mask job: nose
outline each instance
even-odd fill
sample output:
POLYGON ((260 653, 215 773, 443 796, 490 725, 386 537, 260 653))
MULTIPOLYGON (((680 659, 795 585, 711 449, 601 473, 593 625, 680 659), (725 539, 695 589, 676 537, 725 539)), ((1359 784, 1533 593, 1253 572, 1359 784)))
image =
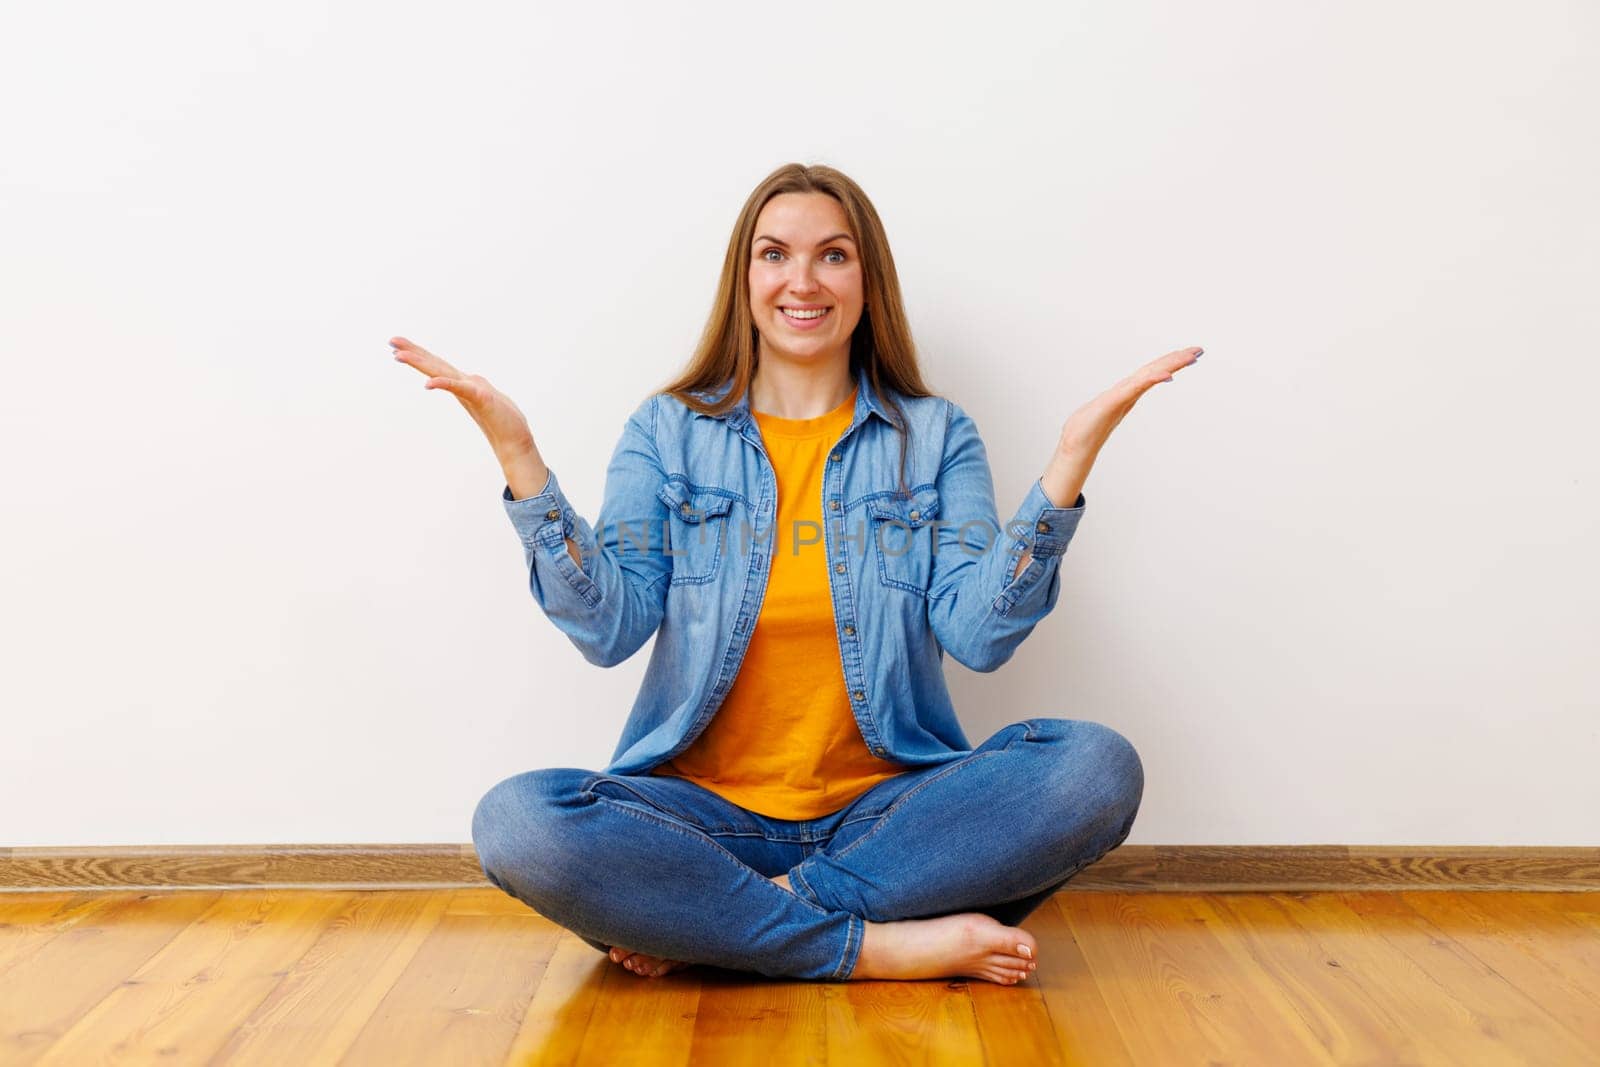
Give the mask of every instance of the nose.
POLYGON ((814 293, 818 288, 815 271, 810 261, 797 256, 793 261, 796 265, 792 268, 789 280, 789 287, 795 295, 804 295, 814 293))

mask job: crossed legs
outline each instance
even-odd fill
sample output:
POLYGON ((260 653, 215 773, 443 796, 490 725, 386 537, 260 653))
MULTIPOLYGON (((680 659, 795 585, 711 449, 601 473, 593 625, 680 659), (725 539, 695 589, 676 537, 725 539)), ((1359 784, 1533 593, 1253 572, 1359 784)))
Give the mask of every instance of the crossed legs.
POLYGON ((654 960, 697 962, 780 977, 828 979, 972 975, 1002 982, 1006 972, 1026 969, 1039 946, 1018 924, 1066 881, 1127 838, 1143 794, 1143 767, 1131 743, 1107 726, 1081 720, 1032 719, 1007 726, 958 761, 912 771, 883 784, 828 820, 834 831, 821 847, 778 846, 761 829, 778 825, 680 779, 604 775, 568 767, 533 771, 507 778, 485 795, 474 815, 473 832, 481 865, 491 882, 601 950, 625 945, 654 960))

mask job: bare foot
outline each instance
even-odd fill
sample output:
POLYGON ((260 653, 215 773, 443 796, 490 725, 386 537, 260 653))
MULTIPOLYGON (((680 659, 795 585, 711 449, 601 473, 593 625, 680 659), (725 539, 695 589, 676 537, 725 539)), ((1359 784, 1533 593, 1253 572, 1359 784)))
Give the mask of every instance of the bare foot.
POLYGON ((933 918, 879 923, 867 922, 865 938, 851 979, 909 979, 968 976, 1010 986, 1034 971, 1038 948, 1036 939, 1021 927, 1009 927, 983 913, 963 913, 933 918))
MULTIPOLYGON (((609 957, 614 962, 620 963, 635 973, 647 977, 659 977, 690 965, 685 962, 650 956, 620 947, 614 946, 609 951, 609 957)), ((792 892, 792 887, 786 874, 769 879, 792 892)))
POLYGON ((688 966, 688 963, 656 957, 619 947, 611 947, 609 955, 613 962, 622 963, 628 970, 645 977, 659 977, 688 966))

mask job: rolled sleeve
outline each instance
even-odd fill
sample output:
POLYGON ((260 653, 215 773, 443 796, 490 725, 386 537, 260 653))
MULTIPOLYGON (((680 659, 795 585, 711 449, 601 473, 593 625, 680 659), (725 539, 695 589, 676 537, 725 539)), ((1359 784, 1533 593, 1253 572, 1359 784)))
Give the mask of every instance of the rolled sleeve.
POLYGON ((1011 540, 1010 551, 1006 556, 1005 584, 995 602, 995 610, 1004 615, 1039 621, 1052 610, 1059 596, 1059 572, 1063 557, 1085 510, 1087 500, 1080 491, 1073 508, 1056 507, 1042 489, 1042 481, 1036 479, 1007 527, 1011 540), (1032 554, 1030 561, 1020 574, 1013 575, 1024 552, 1032 554))
POLYGON ((552 527, 559 527, 561 540, 572 535, 576 524, 574 510, 562 492, 554 471, 550 470, 544 487, 535 496, 515 500, 508 484, 503 490, 502 499, 506 512, 524 545, 529 546, 555 538, 552 527))
POLYGON ((1081 491, 1072 507, 1056 507, 1042 489, 1042 480, 1036 478, 1012 521, 1012 529, 1028 531, 1026 547, 1036 559, 1060 556, 1065 552, 1082 517, 1087 502, 1081 491))
POLYGON ((595 554, 595 541, 588 524, 573 508, 561 490, 556 474, 551 469, 545 487, 537 495, 519 500, 513 499, 509 485, 502 490, 502 503, 523 546, 535 593, 548 612, 552 606, 549 601, 551 578, 564 586, 588 608, 599 602, 599 590, 586 571, 595 554), (570 536, 578 545, 583 567, 573 561, 565 542, 570 536))
POLYGON ((591 662, 608 667, 624 661, 643 644, 662 622, 671 563, 663 544, 623 545, 617 539, 624 531, 660 530, 667 515, 657 493, 664 477, 654 443, 655 397, 641 405, 628 419, 607 470, 605 497, 598 520, 604 541, 568 501, 553 470, 539 493, 521 500, 513 499, 508 485, 500 494, 505 511, 523 546, 530 590, 547 616, 591 662), (565 541, 569 538, 578 546, 579 561, 574 561, 565 541))
POLYGON ((929 591, 929 621, 941 646, 965 666, 980 671, 992 671, 1007 661, 1018 646, 1053 608, 1058 598, 1060 561, 1083 513, 1085 502, 1081 493, 1072 508, 1055 507, 1036 478, 1010 522, 1001 527, 997 524, 992 479, 984 446, 973 419, 952 402, 949 409, 944 456, 937 482, 941 503, 941 523, 948 522, 950 529, 940 534, 929 591), (998 531, 991 544, 976 552, 965 546, 959 531, 971 522, 998 531), (1031 551, 1034 557, 1020 575, 1012 576, 1023 553, 1031 551))

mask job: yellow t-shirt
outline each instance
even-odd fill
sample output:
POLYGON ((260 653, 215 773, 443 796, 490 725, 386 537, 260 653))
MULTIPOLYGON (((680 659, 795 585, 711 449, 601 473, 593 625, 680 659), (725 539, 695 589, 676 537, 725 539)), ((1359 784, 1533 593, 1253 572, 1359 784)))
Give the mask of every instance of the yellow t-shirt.
POLYGON ((739 673, 712 720, 686 751, 650 772, 684 777, 751 811, 786 820, 812 819, 836 812, 884 780, 904 771, 904 766, 875 757, 866 746, 852 712, 844 677, 831 596, 823 526, 822 475, 831 448, 852 422, 856 395, 825 415, 807 419, 787 419, 751 410, 778 478, 778 500, 770 572, 763 602, 739 673))

